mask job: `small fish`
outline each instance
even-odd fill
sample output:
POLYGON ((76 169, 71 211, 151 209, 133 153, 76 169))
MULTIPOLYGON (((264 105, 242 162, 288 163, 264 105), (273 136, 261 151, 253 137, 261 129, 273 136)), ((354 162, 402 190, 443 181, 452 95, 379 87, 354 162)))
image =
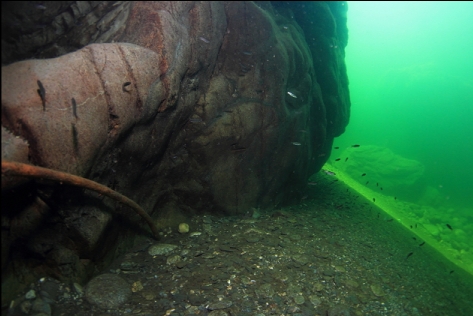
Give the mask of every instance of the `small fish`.
POLYGON ((359 144, 355 144, 355 145, 350 146, 356 148, 359 147, 361 146, 359 144))
POLYGON ((394 197, 395 200, 397 200, 397 197, 394 197))
POLYGON ((425 243, 426 242, 421 242, 423 243, 419 244, 419 246, 423 246, 425 243))
POLYGON ((373 202, 375 202, 375 198, 373 198, 373 202))
POLYGON ((302 144, 299 142, 292 142, 292 144, 296 146, 300 146, 302 144))
POLYGON ((337 158, 336 160, 335 158, 335 161, 339 161, 340 159, 341 158, 337 158))
POLYGON ((367 185, 368 185, 369 181, 368 181, 364 184, 367 185))
POLYGON ((194 123, 199 123, 203 121, 202 118, 198 117, 199 118, 191 118, 190 117, 189 122, 194 123))
POLYGON ((378 186, 378 183, 376 183, 376 186, 378 186))
POLYGON ((36 6, 35 4, 35 8, 41 10, 46 10, 47 8, 47 7, 41 4, 37 4, 36 6))
POLYGON ((72 123, 71 126, 72 134, 72 138, 74 150, 77 154, 78 151, 78 134, 77 130, 75 126, 76 125, 72 123))
POLYGON ((199 39, 205 43, 207 43, 207 44, 211 42, 207 39, 203 37, 199 37, 199 39))
POLYGON ((450 274, 454 273, 454 270, 452 270, 448 273, 450 274))
POLYGON ((295 98, 297 98, 297 96, 293 93, 289 91, 288 90, 287 94, 292 97, 295 98))
POLYGON ((253 55, 251 54, 253 53, 246 51, 241 52, 245 55, 249 56, 253 55))
POLYGON ((380 186, 380 190, 383 190, 382 186, 381 188, 380 186))
POLYGON ((454 229, 450 226, 452 225, 447 224, 445 225, 451 230, 452 230, 454 229))
POLYGON ((411 224, 410 226, 411 230, 413 227, 411 224))
POLYGON ((407 255, 406 260, 411 256, 413 255, 413 252, 411 252, 407 255))
POLYGON ((361 176, 364 177, 362 176, 366 176, 366 173, 363 173, 361 176))
POLYGON ((393 220, 393 218, 392 218, 388 220, 386 221, 388 222, 392 222, 393 220))
POLYGON ((72 108, 74 117, 77 118, 78 118, 77 113, 77 106, 76 101, 73 97, 71 100, 72 104, 72 108))
POLYGON ((348 160, 348 157, 346 157, 345 162, 348 160))
POLYGON ((334 149, 339 149, 339 147, 334 147, 334 149))
POLYGON ((308 185, 315 186, 313 185, 317 185, 317 182, 308 182, 308 185))
POLYGON ((334 172, 326 170, 324 170, 322 171, 328 175, 329 175, 333 176, 336 175, 334 172))
POLYGON ((417 222, 415 225, 415 228, 417 228, 417 222))
POLYGON ((46 94, 45 89, 40 80, 37 80, 37 82, 39 89, 37 89, 37 91, 42 101, 43 109, 44 112, 45 110, 45 98, 46 94))
POLYGON ((129 92, 126 87, 132 84, 130 83, 132 82, 127 82, 123 83, 122 87, 122 91, 125 92, 129 92))
POLYGON ((414 237, 411 237, 415 240, 418 240, 414 237))

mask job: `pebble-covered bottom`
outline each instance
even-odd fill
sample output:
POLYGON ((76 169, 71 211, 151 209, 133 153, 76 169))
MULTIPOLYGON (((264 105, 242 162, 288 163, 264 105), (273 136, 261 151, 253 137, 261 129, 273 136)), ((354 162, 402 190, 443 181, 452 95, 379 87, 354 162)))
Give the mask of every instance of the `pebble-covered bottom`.
POLYGON ((43 278, 31 286, 29 291, 14 301, 11 308, 3 307, 1 315, 72 315, 76 316, 105 315, 205 315, 217 316, 236 315, 325 315, 473 315, 473 284, 471 275, 464 273, 442 257, 426 244, 422 246, 412 233, 381 213, 372 203, 362 201, 340 185, 332 185, 329 192, 325 187, 323 195, 312 192, 311 198, 302 200, 298 206, 264 212, 254 210, 249 217, 228 217, 198 216, 189 221, 190 231, 184 234, 178 232, 177 227, 166 231, 159 242, 143 238, 134 248, 117 260, 104 272, 107 283, 102 287, 103 291, 89 289, 91 285, 63 284, 50 278, 43 278), (119 301, 110 303, 110 294, 121 293, 119 301))

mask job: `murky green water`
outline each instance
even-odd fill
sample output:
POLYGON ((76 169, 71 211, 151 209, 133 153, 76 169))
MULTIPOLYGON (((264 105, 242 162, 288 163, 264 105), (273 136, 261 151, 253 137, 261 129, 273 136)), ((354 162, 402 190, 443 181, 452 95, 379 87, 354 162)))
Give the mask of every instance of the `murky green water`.
POLYGON ((390 199, 409 203, 403 209, 411 220, 413 227, 420 226, 433 241, 449 249, 450 256, 470 263, 473 250, 473 64, 471 57, 473 53, 473 2, 348 2, 349 42, 346 53, 352 105, 351 120, 345 134, 335 140, 335 144, 339 149, 332 152, 330 163, 343 170, 367 188, 390 199), (352 144, 361 144, 360 148, 352 148, 352 144))

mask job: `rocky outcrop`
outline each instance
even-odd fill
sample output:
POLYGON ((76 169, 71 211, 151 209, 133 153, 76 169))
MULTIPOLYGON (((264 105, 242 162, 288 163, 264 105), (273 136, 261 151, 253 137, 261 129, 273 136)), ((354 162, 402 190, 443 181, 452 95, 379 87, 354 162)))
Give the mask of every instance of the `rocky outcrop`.
MULTIPOLYGON (((265 208, 299 199, 308 177, 320 169, 328 157, 333 139, 343 132, 349 117, 348 85, 344 63, 346 39, 346 3, 318 3, 289 5, 245 2, 45 2, 41 5, 18 4, 3 7, 3 12, 18 12, 3 19, 2 48, 2 111, 2 126, 22 144, 17 148, 2 138, 2 159, 21 159, 30 163, 79 175, 109 186, 137 201, 162 226, 175 225, 196 212, 210 212, 224 214, 244 214, 253 207, 265 208), (3 156, 7 145, 11 154, 3 156)), ((45 182, 21 183, 10 180, 2 190, 2 206, 5 230, 2 240, 2 256, 10 252, 12 264, 20 264, 20 259, 36 257, 27 269, 64 278, 82 280, 122 251, 132 242, 131 236, 145 233, 136 218, 125 208, 92 193, 45 182), (24 244, 23 251, 9 251, 16 244, 24 244), (19 203, 18 197, 28 196, 19 203)))

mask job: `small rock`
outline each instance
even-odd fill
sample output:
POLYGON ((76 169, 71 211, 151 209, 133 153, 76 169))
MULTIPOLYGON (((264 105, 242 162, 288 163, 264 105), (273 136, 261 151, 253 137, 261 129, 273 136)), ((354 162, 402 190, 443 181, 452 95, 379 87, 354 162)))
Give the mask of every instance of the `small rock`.
POLYGON ((20 304, 20 310, 25 314, 29 314, 30 310, 31 310, 32 306, 33 305, 31 301, 25 301, 20 304))
POLYGON ((322 301, 321 300, 318 296, 314 295, 313 295, 309 296, 310 303, 311 302, 314 306, 315 307, 316 307, 320 305, 322 301))
POLYGON ((328 310, 327 315, 330 316, 349 316, 351 315, 350 311, 348 307, 343 305, 336 305, 328 310))
POLYGON ((382 289, 381 285, 377 284, 374 284, 370 286, 371 290, 372 290, 373 294, 379 297, 384 296, 385 294, 384 290, 382 289))
POLYGON ((141 282, 142 281, 137 281, 132 284, 132 289, 131 287, 132 292, 138 292, 142 290, 143 290, 144 287, 143 286, 141 282))
POLYGON ((178 229, 179 233, 183 233, 182 234, 190 232, 189 231, 189 225, 186 223, 181 223, 180 225, 179 223, 179 227, 178 229))
POLYGON ((83 294, 83 289, 81 285, 77 283, 73 283, 73 286, 76 292, 79 296, 82 296, 83 294))
POLYGON ((304 303, 305 301, 305 299, 303 295, 296 295, 294 298, 294 300, 295 304, 300 305, 304 303))
POLYGON ((180 261, 176 263, 176 267, 179 269, 180 269, 184 268, 187 264, 186 262, 180 261))
POLYGON ((256 290, 256 294, 261 297, 266 297, 268 298, 273 297, 275 291, 270 283, 266 283, 262 285, 256 290))
POLYGON ((347 286, 351 288, 355 288, 359 287, 359 285, 356 281, 349 279, 345 282, 347 286))
POLYGON ((234 302, 226 300, 222 300, 214 303, 209 304, 208 308, 209 310, 213 310, 224 309, 232 306, 234 302))
POLYGON ((91 280, 87 285, 85 293, 85 297, 90 303, 105 309, 114 309, 118 307, 129 299, 131 295, 131 289, 128 283, 118 275, 110 274, 102 274, 91 280))
POLYGON ((310 262, 309 261, 308 257, 304 255, 296 254, 297 255, 293 255, 292 258, 293 260, 301 265, 305 265, 310 262))
POLYGON ((174 265, 178 262, 182 260, 181 259, 180 255, 173 255, 175 256, 171 256, 167 258, 166 263, 169 265, 174 265))
POLYGON ((50 316, 51 314, 51 306, 43 300, 40 298, 38 298, 34 300, 32 307, 32 311, 38 313, 44 314, 50 316))
POLYGON ((31 289, 33 290, 28 291, 25 295, 25 298, 29 300, 32 299, 36 298, 36 294, 35 290, 31 289))
POLYGON ((212 316, 228 316, 229 314, 222 310, 215 310, 213 311, 212 311, 207 315, 212 316))
POLYGON ((125 261, 120 264, 120 269, 124 271, 129 271, 138 270, 140 266, 140 265, 134 262, 125 261))
POLYGON ((163 244, 160 243, 152 245, 148 250, 148 253, 153 256, 160 255, 165 255, 171 252, 176 248, 177 248, 177 245, 167 244, 163 244))

